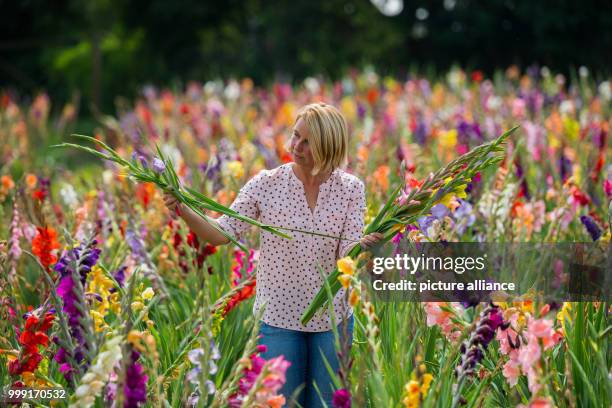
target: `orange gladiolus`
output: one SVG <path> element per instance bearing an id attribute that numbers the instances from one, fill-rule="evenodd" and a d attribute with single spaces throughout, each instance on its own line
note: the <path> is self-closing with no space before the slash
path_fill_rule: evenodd
<path id="1" fill-rule="evenodd" d="M 15 184 L 14 183 L 11 177 L 7 175 L 5 175 L 0 178 L 2 187 L 3 190 L 7 191 L 13 189 Z"/>
<path id="2" fill-rule="evenodd" d="M 25 179 L 27 187 L 33 189 L 31 188 L 35 188 L 36 185 L 38 180 L 36 175 L 29 173 L 26 177 Z"/>
<path id="3" fill-rule="evenodd" d="M 364 163 L 368 160 L 369 152 L 368 148 L 364 145 L 361 145 L 358 150 L 357 155 L 358 160 L 363 163 Z"/>
<path id="4" fill-rule="evenodd" d="M 150 204 L 151 200 L 155 193 L 155 185 L 152 183 L 142 183 L 137 185 L 136 192 L 136 196 L 141 202 L 146 210 Z"/>
<path id="5" fill-rule="evenodd" d="M 382 165 L 377 168 L 373 174 L 373 177 L 383 190 L 387 191 L 389 184 L 389 178 L 390 170 L 389 166 L 385 165 Z"/>

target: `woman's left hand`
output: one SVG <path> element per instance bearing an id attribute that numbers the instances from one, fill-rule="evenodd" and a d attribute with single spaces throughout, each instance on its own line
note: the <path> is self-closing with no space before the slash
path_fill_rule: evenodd
<path id="1" fill-rule="evenodd" d="M 384 237 L 382 233 L 375 232 L 367 235 L 361 238 L 360 243 L 361 248 L 364 250 L 368 250 L 370 249 L 380 241 L 381 241 Z"/>

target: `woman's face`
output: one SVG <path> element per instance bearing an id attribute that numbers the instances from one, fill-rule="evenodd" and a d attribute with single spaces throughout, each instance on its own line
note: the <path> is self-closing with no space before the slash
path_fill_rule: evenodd
<path id="1" fill-rule="evenodd" d="M 307 168 L 314 168 L 314 161 L 310 147 L 308 137 L 309 139 L 309 133 L 304 121 L 300 118 L 295 124 L 290 141 L 290 149 L 294 162 L 297 164 Z"/>

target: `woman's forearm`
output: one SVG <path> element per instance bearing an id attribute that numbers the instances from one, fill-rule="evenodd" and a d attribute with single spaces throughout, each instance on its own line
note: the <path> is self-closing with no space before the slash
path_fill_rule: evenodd
<path id="1" fill-rule="evenodd" d="M 189 227 L 197 236 L 199 240 L 209 243 L 214 246 L 226 244 L 230 241 L 225 236 L 188 207 L 183 205 L 180 210 L 181 217 Z M 218 225 L 216 220 L 209 218 L 211 223 Z"/>

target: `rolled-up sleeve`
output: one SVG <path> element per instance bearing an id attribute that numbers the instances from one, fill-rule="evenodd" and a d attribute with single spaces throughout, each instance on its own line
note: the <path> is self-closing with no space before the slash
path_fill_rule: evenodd
<path id="1" fill-rule="evenodd" d="M 260 196 L 260 191 L 262 179 L 262 171 L 245 184 L 240 190 L 230 208 L 242 215 L 254 219 L 258 219 L 260 215 L 260 211 L 258 199 Z M 240 239 L 242 235 L 250 228 L 251 224 L 226 215 L 222 215 L 217 220 L 221 228 L 236 239 Z"/>
<path id="2" fill-rule="evenodd" d="M 342 236 L 352 240 L 341 240 L 339 248 L 339 257 L 342 258 L 358 243 L 357 241 L 361 239 L 364 226 L 364 218 L 366 209 L 365 188 L 364 183 L 360 180 L 356 180 L 353 184 L 349 193 L 350 199 L 347 211 L 348 212 L 343 229 Z"/>

